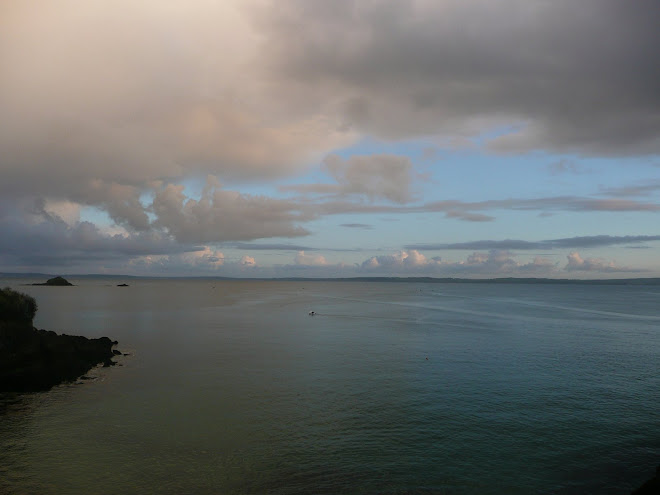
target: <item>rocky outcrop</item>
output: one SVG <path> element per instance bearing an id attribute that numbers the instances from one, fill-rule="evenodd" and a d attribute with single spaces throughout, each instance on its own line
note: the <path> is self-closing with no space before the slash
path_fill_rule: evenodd
<path id="1" fill-rule="evenodd" d="M 106 337 L 91 339 L 81 336 L 59 335 L 52 331 L 38 330 L 32 326 L 32 319 L 36 310 L 36 302 L 29 296 L 7 289 L 1 289 L 0 294 L 0 392 L 21 392 L 46 390 L 60 383 L 74 381 L 99 363 L 109 366 L 115 364 L 111 359 L 114 355 L 112 347 L 118 343 Z"/>
<path id="2" fill-rule="evenodd" d="M 34 283 L 31 285 L 42 286 L 73 286 L 73 284 L 72 284 L 62 277 L 58 276 L 53 278 L 49 279 L 44 283 Z"/>
<path id="3" fill-rule="evenodd" d="M 656 471 L 655 477 L 648 480 L 640 487 L 632 492 L 631 495 L 655 495 L 660 494 L 660 465 L 657 466 Z"/>

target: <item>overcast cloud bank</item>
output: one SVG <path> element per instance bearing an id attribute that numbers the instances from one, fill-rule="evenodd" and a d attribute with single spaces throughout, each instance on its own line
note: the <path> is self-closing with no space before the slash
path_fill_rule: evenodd
<path id="1" fill-rule="evenodd" d="M 0 11 L 0 147 L 0 268 L 7 270 L 57 266 L 88 270 L 236 270 L 289 270 L 271 260 L 263 266 L 248 251 L 296 251 L 291 270 L 316 269 L 339 275 L 348 272 L 406 273 L 552 273 L 557 264 L 541 257 L 515 262 L 516 251 L 564 250 L 569 263 L 561 269 L 576 275 L 637 271 L 571 251 L 619 246 L 653 246 L 660 238 L 649 226 L 660 211 L 658 179 L 635 175 L 625 184 L 612 177 L 602 186 L 595 177 L 588 191 L 577 193 L 565 185 L 584 176 L 598 177 L 598 164 L 582 165 L 583 159 L 647 159 L 651 167 L 660 163 L 660 73 L 657 69 L 660 13 L 655 0 L 623 1 L 461 0 L 311 0 L 194 2 L 56 0 L 46 3 L 5 0 Z M 453 171 L 441 161 L 469 150 L 491 157 L 523 156 L 554 180 L 557 191 L 501 193 L 497 170 L 473 178 L 475 195 L 455 192 L 443 182 Z M 533 213 L 538 219 L 561 215 L 617 215 L 632 231 L 570 237 L 557 226 L 551 240 L 535 241 L 522 236 L 478 241 L 477 229 L 510 222 L 512 213 Z M 320 242 L 323 226 L 338 225 L 363 243 L 367 233 L 383 238 L 382 215 L 408 222 L 425 215 L 444 225 L 462 224 L 448 237 L 440 226 L 434 241 L 407 240 L 392 229 L 401 252 L 338 263 L 329 262 L 330 253 L 357 251 L 347 238 Z M 443 261 L 422 251 L 477 251 L 463 261 Z M 199 193 L 189 183 L 207 178 Z"/>

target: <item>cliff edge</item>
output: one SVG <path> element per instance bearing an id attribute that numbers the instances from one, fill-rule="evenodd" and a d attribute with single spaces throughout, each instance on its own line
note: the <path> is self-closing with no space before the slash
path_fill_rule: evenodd
<path id="1" fill-rule="evenodd" d="M 81 336 L 59 335 L 52 331 L 40 330 L 33 327 L 32 322 L 37 310 L 36 301 L 30 296 L 6 288 L 0 290 L 0 392 L 24 392 L 46 390 L 60 383 L 74 381 L 99 363 L 109 366 L 115 364 L 111 359 L 118 351 L 113 352 L 112 347 L 118 343 L 106 337 L 91 339 Z"/>

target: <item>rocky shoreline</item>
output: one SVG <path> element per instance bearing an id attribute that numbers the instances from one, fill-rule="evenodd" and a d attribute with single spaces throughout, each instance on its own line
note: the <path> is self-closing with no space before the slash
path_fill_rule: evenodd
<path id="1" fill-rule="evenodd" d="M 32 322 L 37 309 L 36 301 L 31 297 L 7 288 L 0 290 L 0 392 L 29 392 L 47 390 L 61 383 L 74 381 L 100 363 L 104 366 L 111 366 L 117 364 L 111 359 L 122 352 L 112 349 L 118 343 L 107 337 L 91 339 L 82 336 L 58 335 L 53 331 L 41 330 L 33 327 Z"/>

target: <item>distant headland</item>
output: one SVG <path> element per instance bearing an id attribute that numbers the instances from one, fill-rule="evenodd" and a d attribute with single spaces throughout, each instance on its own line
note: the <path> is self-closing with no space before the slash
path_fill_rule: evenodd
<path id="1" fill-rule="evenodd" d="M 294 281 L 353 282 L 408 283 L 463 284 L 566 284 L 589 285 L 660 285 L 660 278 L 655 277 L 643 278 L 599 279 L 549 278 L 513 277 L 485 278 L 463 278 L 419 276 L 410 277 L 392 276 L 323 277 L 228 277 L 211 275 L 199 276 L 141 276 L 116 274 L 76 274 L 75 277 L 79 279 L 106 279 L 110 280 L 123 279 L 137 279 L 160 280 L 164 279 L 213 280 L 219 280 L 230 281 L 234 280 L 247 281 Z M 6 272 L 0 274 L 4 278 L 37 278 L 52 277 L 52 275 L 40 273 L 12 273 Z M 57 286 L 57 283 L 48 283 L 52 280 L 59 279 L 66 280 L 61 277 L 50 278 L 46 283 L 35 283 L 30 285 L 48 285 Z M 129 284 L 117 284 L 122 287 Z"/>
<path id="2" fill-rule="evenodd" d="M 52 331 L 40 330 L 33 327 L 32 322 L 37 310 L 37 303 L 31 296 L 6 288 L 0 290 L 0 392 L 28 392 L 46 390 L 61 383 L 74 381 L 99 363 L 109 367 L 116 364 L 111 358 L 122 353 L 111 348 L 118 343 L 107 337 L 91 339 L 81 336 L 59 335 Z"/>

